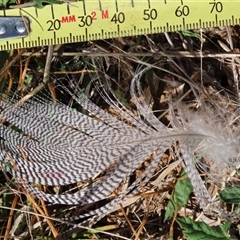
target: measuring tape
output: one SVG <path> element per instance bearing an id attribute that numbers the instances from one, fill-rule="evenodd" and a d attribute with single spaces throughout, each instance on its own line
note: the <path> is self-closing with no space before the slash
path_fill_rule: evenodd
<path id="1" fill-rule="evenodd" d="M 4 50 L 22 48 L 87 41 L 92 40 L 105 39 L 146 34 L 193 29 L 240 24 L 240 14 L 239 10 L 240 4 L 240 0 L 203 0 L 199 1 L 189 0 L 82 0 L 84 1 L 68 3 L 48 5 L 40 9 L 34 7 L 30 7 L 17 9 L 0 10 L 0 50 Z"/>

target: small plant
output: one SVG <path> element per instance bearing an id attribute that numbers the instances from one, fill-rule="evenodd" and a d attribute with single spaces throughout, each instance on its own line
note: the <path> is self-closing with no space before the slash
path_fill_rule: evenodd
<path id="1" fill-rule="evenodd" d="M 173 221 L 177 222 L 183 230 L 184 236 L 189 240 L 201 240 L 205 239 L 212 240 L 219 240 L 217 239 L 226 240 L 233 240 L 228 236 L 228 232 L 231 224 L 228 220 L 225 224 L 216 226 L 208 226 L 206 223 L 197 221 L 197 222 L 193 220 L 188 217 L 177 217 L 176 219 L 177 214 L 182 208 L 188 202 L 189 196 L 193 189 L 191 183 L 189 179 L 185 173 L 183 173 L 180 178 L 176 183 L 170 199 L 168 203 L 165 215 L 165 221 L 170 219 L 170 218 L 174 217 Z M 223 190 L 220 194 L 221 198 L 227 202 L 231 204 L 240 202 L 239 196 L 239 188 L 232 187 L 234 188 L 227 188 Z"/>

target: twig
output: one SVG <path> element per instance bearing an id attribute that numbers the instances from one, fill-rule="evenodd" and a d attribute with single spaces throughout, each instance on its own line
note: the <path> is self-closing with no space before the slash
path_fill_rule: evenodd
<path id="1" fill-rule="evenodd" d="M 135 237 L 135 240 L 136 240 L 140 239 L 137 237 L 137 233 L 131 223 L 131 222 L 128 217 L 122 205 L 123 204 L 120 204 L 120 208 L 128 224 L 131 229 L 131 230 L 133 233 Z"/>
<path id="2" fill-rule="evenodd" d="M 7 65 L 0 70 L 0 82 L 5 78 L 6 74 L 6 73 L 10 68 L 11 66 L 12 68 L 13 64 L 21 58 L 22 54 L 24 51 L 25 50 L 21 50 Z"/>
<path id="3" fill-rule="evenodd" d="M 62 239 L 52 222 L 49 218 L 45 218 L 46 214 L 45 216 L 44 210 L 41 209 L 29 193 L 26 193 L 26 195 L 28 199 L 38 211 L 40 213 L 43 215 L 47 223 L 50 228 L 53 235 L 55 239 L 60 240 Z"/>
<path id="4" fill-rule="evenodd" d="M 14 207 L 15 209 L 17 204 L 18 198 L 19 198 L 17 194 L 16 194 L 12 203 L 12 210 L 11 208 L 10 213 L 8 219 L 7 226 L 4 237 L 4 240 L 6 240 L 10 238 L 9 234 L 11 227 L 13 217 L 14 213 Z"/>
<path id="5" fill-rule="evenodd" d="M 20 105 L 27 101 L 29 99 L 45 87 L 46 84 L 48 83 L 50 74 L 51 63 L 53 55 L 53 50 L 54 46 L 52 45 L 50 45 L 48 49 L 48 52 L 46 61 L 44 74 L 42 83 L 41 83 L 34 89 L 29 93 L 19 100 L 15 105 L 15 107 Z"/>
<path id="6" fill-rule="evenodd" d="M 149 204 L 149 200 L 147 196 L 144 194 L 146 193 L 144 188 L 142 186 L 142 193 L 145 200 L 146 206 L 146 210 L 147 210 L 142 221 L 135 237 L 135 240 L 140 239 L 139 237 L 144 227 L 147 222 L 149 215 L 149 208 L 150 208 Z"/>
<path id="7" fill-rule="evenodd" d="M 159 52 L 152 53 L 148 52 L 144 53 L 122 52 L 117 53 L 95 52 L 94 53 L 90 52 L 65 52 L 61 54 L 58 53 L 60 52 L 53 52 L 53 56 L 61 56 L 65 57 L 66 56 L 70 57 L 72 56 L 81 57 L 85 56 L 92 57 L 121 57 L 125 56 L 142 57 L 158 57 L 163 56 L 171 58 L 179 57 L 194 58 L 201 58 L 199 57 L 206 58 L 225 58 L 240 57 L 240 53 L 231 53 L 233 52 L 225 53 L 206 53 L 183 51 L 157 51 Z M 48 54 L 45 52 L 38 52 L 34 53 L 30 52 L 26 52 L 21 55 L 26 56 L 32 55 L 35 56 L 45 56 Z"/>
<path id="8" fill-rule="evenodd" d="M 76 226 L 76 224 L 69 222 L 61 220 L 62 219 L 46 216 L 43 214 L 29 211 L 25 210 L 19 209 L 3 206 L 1 206 L 2 209 L 13 210 L 18 212 L 25 213 L 37 216 L 43 217 L 45 219 L 49 219 L 60 223 L 67 224 L 71 226 Z M 98 230 L 98 233 L 102 233 L 113 237 L 117 237 L 115 236 L 117 235 L 110 232 Z M 78 229 L 79 228 L 85 229 L 91 231 L 95 230 L 95 229 L 84 226 L 82 226 L 78 225 Z M 128 240 L 130 239 L 122 236 L 116 236 L 120 239 Z"/>

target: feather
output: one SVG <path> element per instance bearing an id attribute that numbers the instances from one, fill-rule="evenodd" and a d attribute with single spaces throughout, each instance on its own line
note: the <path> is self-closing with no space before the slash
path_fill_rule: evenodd
<path id="1" fill-rule="evenodd" d="M 126 121 L 121 120 L 100 108 L 85 96 L 78 97 L 62 86 L 62 90 L 66 91 L 82 107 L 83 111 L 74 110 L 59 102 L 53 103 L 45 99 L 37 97 L 21 105 L 17 105 L 15 100 L 1 101 L 1 119 L 15 128 L 10 127 L 5 124 L 0 125 L 0 155 L 6 169 L 33 195 L 53 204 L 78 204 L 83 205 L 100 201 L 107 198 L 147 159 L 152 156 L 150 164 L 142 174 L 141 179 L 137 179 L 114 199 L 100 208 L 70 219 L 73 220 L 87 218 L 91 225 L 110 212 L 125 199 L 141 191 L 141 187 L 147 184 L 154 172 L 159 160 L 167 149 L 172 145 L 178 146 L 177 157 L 182 160 L 183 166 L 189 177 L 193 186 L 195 194 L 202 208 L 206 210 L 208 205 L 212 203 L 212 199 L 198 171 L 198 167 L 204 169 L 209 176 L 219 173 L 225 173 L 226 168 L 235 169 L 238 164 L 239 144 L 237 140 L 240 132 L 231 128 L 237 121 L 237 111 L 232 114 L 226 123 L 226 116 L 223 110 L 208 106 L 204 103 L 198 110 L 191 110 L 179 101 L 175 108 L 173 103 L 169 100 L 169 107 L 170 127 L 163 124 L 152 112 L 147 103 L 143 100 L 144 96 L 140 81 L 141 77 L 148 68 L 137 72 L 131 81 L 130 93 L 139 115 L 134 114 L 122 104 L 113 94 L 111 98 L 105 89 L 98 90 L 105 101 L 114 111 Z M 88 181 L 87 187 L 75 193 L 61 194 L 56 195 L 40 191 L 31 184 L 41 184 L 51 186 L 67 185 L 82 181 Z M 102 177 L 92 183 L 92 179 L 104 172 Z M 201 156 L 199 161 L 196 156 Z M 14 163 L 14 166 L 8 166 Z"/>

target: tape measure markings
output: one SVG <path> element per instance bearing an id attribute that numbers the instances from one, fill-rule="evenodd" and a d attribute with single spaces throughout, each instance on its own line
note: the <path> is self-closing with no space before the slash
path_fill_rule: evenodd
<path id="1" fill-rule="evenodd" d="M 0 10 L 0 16 L 23 16 L 28 18 L 31 23 L 31 32 L 27 37 L 18 39 L 0 40 L 0 50 L 29 47 L 33 47 L 52 44 L 59 44 L 83 41 L 103 39 L 153 33 L 210 27 L 239 24 L 240 22 L 238 7 L 240 0 L 232 2 L 228 0 L 206 0 L 197 2 L 190 0 L 166 0 L 162 1 L 150 0 L 117 0 L 113 1 L 105 0 L 85 0 L 87 1 L 74 2 L 70 5 L 66 4 L 45 6 L 43 9 L 37 9 L 33 7 L 25 8 L 22 10 L 18 9 Z"/>

